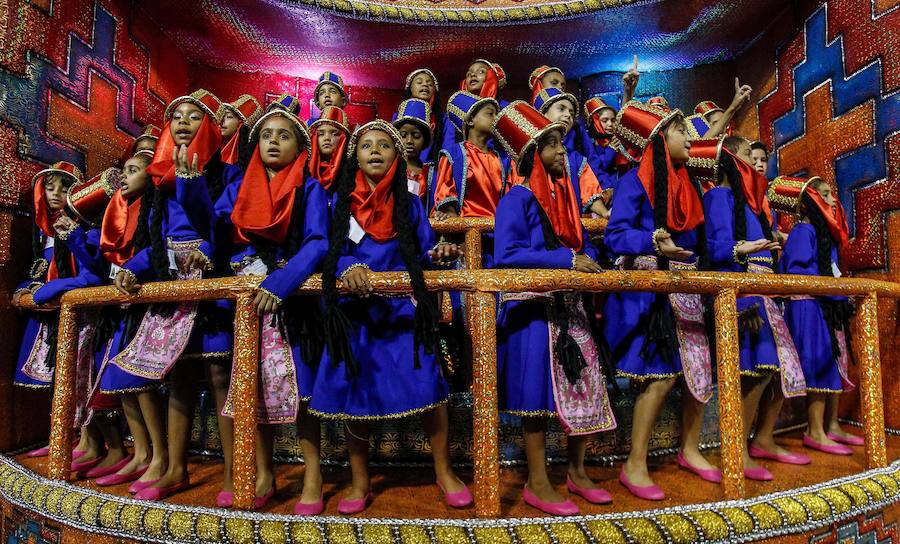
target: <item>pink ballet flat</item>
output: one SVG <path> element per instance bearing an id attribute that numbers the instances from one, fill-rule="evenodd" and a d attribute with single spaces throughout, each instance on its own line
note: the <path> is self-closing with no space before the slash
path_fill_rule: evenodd
<path id="1" fill-rule="evenodd" d="M 78 473 L 85 472 L 93 468 L 104 460 L 106 456 L 102 456 L 86 461 L 73 461 L 70 467 L 70 471 Z"/>
<path id="2" fill-rule="evenodd" d="M 640 499 L 656 501 L 660 501 L 665 499 L 665 493 L 658 485 L 642 486 L 633 485 L 629 480 L 623 469 L 619 475 L 619 481 L 631 494 Z"/>
<path id="3" fill-rule="evenodd" d="M 49 445 L 44 447 L 33 450 L 25 454 L 26 458 L 36 458 L 45 457 L 49 455 Z M 83 453 L 85 452 L 80 452 Z M 73 457 L 74 459 L 74 454 Z"/>
<path id="4" fill-rule="evenodd" d="M 804 446 L 826 453 L 836 455 L 853 455 L 853 450 L 847 446 L 839 444 L 832 445 L 828 445 L 817 442 L 804 433 L 803 438 L 803 442 Z"/>
<path id="5" fill-rule="evenodd" d="M 865 442 L 864 438 L 854 435 L 847 435 L 846 437 L 831 433 L 826 433 L 827 438 L 839 443 L 854 446 L 864 446 Z"/>
<path id="6" fill-rule="evenodd" d="M 612 497 L 609 492 L 604 489 L 599 488 L 595 489 L 587 489 L 577 486 L 567 474 L 567 488 L 569 492 L 580 496 L 592 504 L 608 504 L 612 502 Z"/>
<path id="7" fill-rule="evenodd" d="M 303 503 L 299 501 L 294 505 L 294 515 L 301 516 L 315 516 L 321 514 L 324 510 L 324 503 L 323 498 L 321 495 L 318 502 L 310 504 Z"/>
<path id="8" fill-rule="evenodd" d="M 128 492 L 131 494 L 135 494 L 145 489 L 154 485 L 160 479 L 155 479 L 157 480 L 143 481 L 137 480 L 129 487 Z"/>
<path id="9" fill-rule="evenodd" d="M 526 487 L 523 490 L 523 498 L 525 503 L 547 514 L 559 516 L 570 516 L 579 514 L 580 510 L 572 501 L 567 499 L 562 502 L 552 503 L 545 502 L 540 499 Z"/>
<path id="10" fill-rule="evenodd" d="M 367 508 L 367 504 L 373 499 L 373 494 L 369 491 L 362 499 L 340 499 L 338 506 L 338 513 L 345 515 L 353 515 L 362 512 Z"/>
<path id="11" fill-rule="evenodd" d="M 224 491 L 220 491 L 217 495 L 216 500 L 216 505 L 220 508 L 231 508 L 233 505 L 233 501 L 234 497 L 233 492 Z"/>
<path id="12" fill-rule="evenodd" d="M 720 469 L 701 469 L 690 464 L 684 457 L 682 452 L 679 452 L 677 456 L 677 461 L 678 465 L 694 473 L 704 480 L 714 483 L 721 483 L 722 479 L 722 474 Z"/>
<path id="13" fill-rule="evenodd" d="M 274 495 L 276 491 L 276 487 L 273 482 L 273 486 L 262 496 L 258 496 L 254 498 L 253 509 L 255 510 L 259 510 L 265 507 Z"/>
<path id="14" fill-rule="evenodd" d="M 132 455 L 128 455 L 117 463 L 111 466 L 105 467 L 95 467 L 85 472 L 79 472 L 77 476 L 80 478 L 89 479 L 94 479 L 114 474 L 126 466 L 132 461 L 133 457 Z"/>
<path id="15" fill-rule="evenodd" d="M 447 505 L 454 508 L 461 508 L 466 507 L 472 504 L 474 500 L 472 495 L 468 487 L 464 486 L 463 490 L 449 494 L 439 480 L 435 482 L 443 494 Z"/>
<path id="16" fill-rule="evenodd" d="M 745 478 L 758 481 L 770 481 L 774 479 L 772 473 L 765 468 L 760 466 L 755 468 L 744 468 L 744 474 Z"/>
<path id="17" fill-rule="evenodd" d="M 756 446 L 750 444 L 749 449 L 749 453 L 750 457 L 775 461 L 780 463 L 796 465 L 806 465 L 811 463 L 811 459 L 805 455 L 793 452 L 786 455 L 770 452 Z"/>
<path id="18" fill-rule="evenodd" d="M 111 486 L 132 482 L 142 477 L 148 468 L 147 465 L 133 472 L 124 474 L 112 474 L 97 478 L 94 482 L 97 485 L 102 487 Z"/>
<path id="19" fill-rule="evenodd" d="M 169 487 L 148 487 L 138 492 L 134 498 L 138 500 L 153 501 L 160 501 L 170 496 L 171 495 L 186 489 L 190 486 L 190 481 L 189 477 L 185 477 L 183 480 Z"/>

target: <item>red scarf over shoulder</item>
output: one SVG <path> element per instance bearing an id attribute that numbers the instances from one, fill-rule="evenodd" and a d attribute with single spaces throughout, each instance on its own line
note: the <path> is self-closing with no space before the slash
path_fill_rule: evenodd
<path id="1" fill-rule="evenodd" d="M 350 210 L 356 220 L 366 233 L 376 242 L 383 243 L 397 236 L 393 221 L 394 202 L 392 182 L 395 176 L 399 161 L 395 159 L 385 176 L 376 182 L 376 187 L 372 190 L 361 169 L 356 172 L 355 187 L 350 196 Z"/>

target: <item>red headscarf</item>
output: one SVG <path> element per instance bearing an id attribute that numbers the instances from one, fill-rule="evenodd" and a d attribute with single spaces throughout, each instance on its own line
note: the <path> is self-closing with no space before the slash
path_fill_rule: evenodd
<path id="1" fill-rule="evenodd" d="M 141 205 L 143 197 L 139 197 L 130 202 L 123 196 L 120 188 L 113 196 L 104 214 L 101 227 L 100 250 L 106 260 L 120 267 L 134 255 L 133 239 L 137 228 Z"/>
<path id="2" fill-rule="evenodd" d="M 836 198 L 834 206 L 827 204 L 819 193 L 813 187 L 808 187 L 807 193 L 819 209 L 825 221 L 830 234 L 837 244 L 839 252 L 844 252 L 849 244 L 849 229 L 846 215 L 840 201 Z"/>
<path id="3" fill-rule="evenodd" d="M 33 188 L 34 218 L 36 225 L 47 238 L 52 238 L 57 235 L 52 225 L 64 214 L 61 210 L 51 212 L 46 198 L 45 185 L 46 176 L 40 176 L 36 181 Z M 59 277 L 55 259 L 51 257 L 47 274 L 47 282 Z M 71 261 L 72 270 L 75 270 L 76 263 L 73 257 Z"/>
<path id="4" fill-rule="evenodd" d="M 499 91 L 499 79 L 497 75 L 496 70 L 490 63 L 486 63 L 488 67 L 486 71 L 485 78 L 481 89 L 478 94 L 483 98 L 492 98 L 496 99 Z M 467 80 L 465 77 L 460 84 L 460 90 L 467 91 Z M 477 61 L 475 62 L 485 63 L 484 61 Z"/>
<path id="5" fill-rule="evenodd" d="M 319 147 L 317 134 L 312 134 L 312 152 L 310 158 L 310 170 L 311 176 L 317 179 L 326 190 L 329 189 L 339 173 L 343 158 L 347 145 L 348 138 L 344 132 L 339 130 L 338 142 L 333 151 L 329 161 L 323 160 Z"/>
<path id="6" fill-rule="evenodd" d="M 175 144 L 172 135 L 171 118 L 165 124 L 156 148 L 153 160 L 146 170 L 152 178 L 154 184 L 158 189 L 169 192 L 174 190 L 175 178 L 175 164 L 172 157 Z M 189 165 L 193 160 L 193 155 L 198 154 L 198 169 L 201 171 L 221 146 L 221 128 L 205 113 L 200 127 L 188 147 L 187 152 Z"/>
<path id="7" fill-rule="evenodd" d="M 270 181 L 257 145 L 242 181 L 231 216 L 235 228 L 234 239 L 240 243 L 251 243 L 247 234 L 253 234 L 280 245 L 286 239 L 290 225 L 296 190 L 304 184 L 304 169 L 309 153 L 305 148 L 292 163 L 282 168 Z"/>
<path id="8" fill-rule="evenodd" d="M 687 169 L 683 166 L 677 167 L 673 164 L 667 147 L 664 145 L 666 155 L 667 175 L 668 204 L 667 215 L 667 227 L 677 232 L 684 232 L 692 229 L 704 222 L 704 215 L 702 202 L 691 182 Z M 653 207 L 655 191 L 654 187 L 653 146 L 650 142 L 643 152 L 637 174 L 648 196 L 651 207 Z"/>
<path id="9" fill-rule="evenodd" d="M 392 183 L 395 176 L 399 161 L 396 157 L 388 171 L 382 179 L 378 180 L 374 191 L 369 185 L 362 170 L 357 171 L 355 181 L 355 187 L 350 196 L 350 211 L 359 224 L 371 238 L 380 243 L 386 242 L 396 236 L 393 220 L 394 201 Z"/>
<path id="10" fill-rule="evenodd" d="M 768 186 L 768 182 L 764 176 L 760 174 L 750 165 L 735 155 L 728 149 L 723 147 L 722 151 L 731 156 L 741 177 L 741 182 L 747 203 L 755 215 L 759 215 L 761 211 L 767 217 L 772 218 L 771 210 L 766 194 Z"/>
<path id="11" fill-rule="evenodd" d="M 237 165 L 239 157 L 240 127 L 236 131 L 222 147 L 221 154 L 221 158 L 224 163 L 233 165 Z"/>
<path id="12" fill-rule="evenodd" d="M 555 178 L 547 172 L 540 157 L 539 152 L 535 149 L 534 165 L 529 179 L 529 186 L 536 199 L 547 215 L 555 233 L 563 245 L 578 252 L 582 251 L 583 245 L 582 228 L 577 194 L 576 195 L 567 171 L 561 178 Z"/>

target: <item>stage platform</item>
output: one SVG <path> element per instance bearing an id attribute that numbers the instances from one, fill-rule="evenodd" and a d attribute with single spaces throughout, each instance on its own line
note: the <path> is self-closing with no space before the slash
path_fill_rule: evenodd
<path id="1" fill-rule="evenodd" d="M 337 502 L 349 486 L 349 469 L 333 466 L 324 468 L 326 509 L 324 515 L 308 519 L 289 515 L 299 494 L 304 466 L 295 464 L 278 465 L 278 493 L 265 511 L 254 513 L 223 510 L 212 507 L 221 483 L 220 461 L 197 456 L 191 459 L 192 488 L 159 504 L 133 501 L 124 485 L 101 490 L 89 482 L 62 483 L 43 478 L 47 459 L 26 459 L 22 456 L 0 457 L 0 496 L 4 512 L 3 543 L 129 542 L 138 534 L 145 541 L 180 542 L 433 542 L 742 542 L 761 539 L 804 542 L 846 542 L 839 535 L 872 529 L 870 543 L 891 542 L 897 536 L 896 515 L 888 505 L 900 499 L 900 441 L 900 436 L 887 437 L 889 467 L 866 472 L 862 447 L 849 457 L 830 456 L 802 448 L 799 431 L 780 438 L 787 447 L 810 454 L 812 465 L 798 467 L 766 462 L 775 477 L 774 482 L 747 482 L 747 499 L 723 502 L 721 488 L 679 469 L 670 455 L 654 458 L 653 476 L 669 495 L 657 504 L 633 498 L 617 481 L 617 466 L 589 466 L 589 474 L 613 494 L 614 502 L 606 506 L 592 505 L 575 496 L 583 515 L 572 518 L 550 518 L 522 503 L 521 491 L 526 473 L 523 467 L 502 468 L 502 513 L 500 519 L 475 519 L 472 509 L 454 510 L 444 505 L 429 468 L 372 468 L 374 501 L 364 514 L 348 518 L 337 514 Z M 555 465 L 551 474 L 564 496 L 565 466 Z M 464 480 L 471 481 L 471 471 L 463 468 L 459 471 Z M 707 454 L 717 461 L 715 449 Z"/>

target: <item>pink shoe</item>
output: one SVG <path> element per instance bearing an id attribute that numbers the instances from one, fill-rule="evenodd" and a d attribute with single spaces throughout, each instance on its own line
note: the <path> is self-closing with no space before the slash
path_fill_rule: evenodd
<path id="1" fill-rule="evenodd" d="M 790 453 L 786 455 L 773 453 L 753 445 L 749 445 L 749 453 L 750 457 L 771 460 L 781 463 L 796 465 L 806 465 L 811 463 L 811 459 L 807 456 L 797 453 Z"/>
<path id="2" fill-rule="evenodd" d="M 827 438 L 839 443 L 854 446 L 864 446 L 865 442 L 864 438 L 859 436 L 849 434 L 845 437 L 831 433 L 826 433 Z"/>
<path id="3" fill-rule="evenodd" d="M 310 504 L 303 503 L 299 501 L 295 504 L 294 511 L 294 515 L 303 516 L 315 516 L 321 514 L 324 510 L 324 503 L 323 498 L 321 495 L 318 502 Z"/>
<path id="4" fill-rule="evenodd" d="M 658 485 L 642 486 L 632 485 L 622 468 L 619 475 L 619 481 L 631 494 L 638 498 L 647 500 L 660 501 L 665 499 L 665 495 L 662 489 Z"/>
<path id="5" fill-rule="evenodd" d="M 608 504 L 612 502 L 612 498 L 609 492 L 604 489 L 587 489 L 577 486 L 567 474 L 567 488 L 569 492 L 580 496 L 592 504 Z"/>
<path id="6" fill-rule="evenodd" d="M 128 490 L 130 494 L 135 494 L 146 488 L 153 486 L 159 479 L 147 481 L 143 481 L 137 480 L 131 485 Z"/>
<path id="7" fill-rule="evenodd" d="M 545 502 L 540 499 L 526 487 L 523 490 L 523 496 L 525 503 L 547 514 L 561 516 L 567 516 L 578 515 L 580 512 L 579 508 L 572 501 L 567 499 L 562 502 L 552 503 Z"/>
<path id="8" fill-rule="evenodd" d="M 217 494 L 216 501 L 216 505 L 220 508 L 231 508 L 233 505 L 233 501 L 234 497 L 233 492 L 221 491 Z"/>
<path id="9" fill-rule="evenodd" d="M 760 466 L 755 468 L 745 468 L 744 471 L 745 478 L 758 481 L 770 481 L 774 479 L 772 473 L 765 468 Z"/>
<path id="10" fill-rule="evenodd" d="M 834 455 L 852 455 L 853 450 L 847 446 L 839 444 L 831 445 L 822 444 L 814 440 L 804 433 L 803 438 L 803 443 L 806 447 Z"/>
<path id="11" fill-rule="evenodd" d="M 80 458 L 86 454 L 86 451 L 80 450 L 73 450 L 72 453 L 72 461 L 76 460 Z"/>
<path id="12" fill-rule="evenodd" d="M 714 483 L 720 483 L 722 480 L 722 474 L 720 469 L 700 469 L 690 464 L 684 457 L 682 452 L 679 452 L 677 456 L 677 461 L 678 465 L 694 473 L 706 481 Z"/>
<path id="13" fill-rule="evenodd" d="M 128 455 L 117 463 L 108 467 L 96 467 L 84 472 L 78 472 L 78 478 L 94 479 L 114 474 L 129 464 L 133 458 L 133 455 Z"/>
<path id="14" fill-rule="evenodd" d="M 182 491 L 190 487 L 190 481 L 189 477 L 185 477 L 183 480 L 169 487 L 148 487 L 140 491 L 135 495 L 135 499 L 139 500 L 154 501 L 160 501 L 175 493 Z"/>
<path id="15" fill-rule="evenodd" d="M 106 456 L 102 456 L 86 461 L 73 461 L 70 467 L 70 471 L 79 473 L 88 471 L 88 470 L 93 468 L 104 460 Z"/>
<path id="16" fill-rule="evenodd" d="M 265 507 L 274 495 L 276 491 L 276 487 L 273 482 L 273 486 L 262 496 L 258 496 L 254 498 L 253 509 L 255 510 L 259 510 Z"/>
<path id="17" fill-rule="evenodd" d="M 340 499 L 338 506 L 338 513 L 346 515 L 353 515 L 362 512 L 367 508 L 367 504 L 373 499 L 373 494 L 369 491 L 362 499 Z"/>
<path id="18" fill-rule="evenodd" d="M 145 472 L 149 468 L 145 466 L 133 472 L 125 474 L 112 474 L 105 476 L 96 479 L 94 483 L 101 487 L 118 485 L 138 480 Z"/>
<path id="19" fill-rule="evenodd" d="M 452 493 L 448 493 L 439 480 L 435 482 L 443 494 L 448 505 L 449 506 L 455 508 L 463 508 L 472 504 L 474 500 L 470 490 L 465 485 L 462 491 Z"/>
<path id="20" fill-rule="evenodd" d="M 45 457 L 49 455 L 49 445 L 44 447 L 36 449 L 25 454 L 26 458 L 36 458 Z M 74 460 L 74 455 L 73 458 Z"/>

